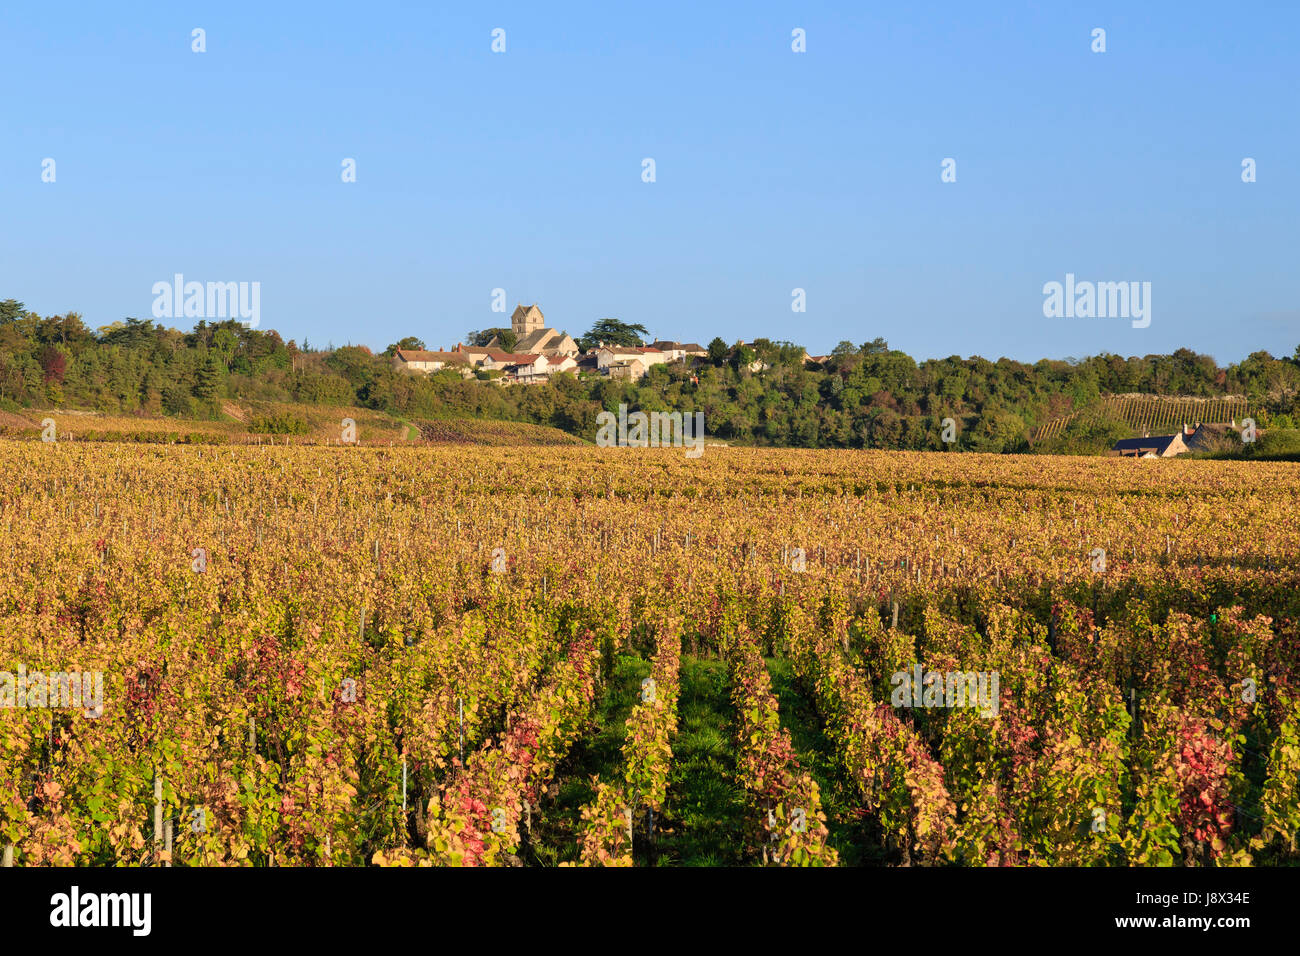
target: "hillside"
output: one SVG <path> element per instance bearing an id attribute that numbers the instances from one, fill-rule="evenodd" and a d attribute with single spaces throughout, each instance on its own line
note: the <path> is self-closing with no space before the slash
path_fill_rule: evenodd
<path id="1" fill-rule="evenodd" d="M 259 402 L 225 402 L 219 420 L 190 419 L 162 416 L 111 415 L 90 411 L 62 409 L 31 409 L 20 412 L 0 411 L 0 437 L 39 440 L 45 420 L 54 420 L 58 441 L 85 442 L 122 442 L 172 444 L 251 444 L 271 442 L 304 445 L 338 444 L 344 437 L 344 420 L 353 421 L 361 445 L 387 443 L 411 445 L 454 443 L 485 446 L 539 446 L 584 444 L 580 439 L 554 428 L 517 422 L 464 418 L 413 422 L 370 409 L 342 406 L 317 406 L 289 403 Z"/>
<path id="2" fill-rule="evenodd" d="M 587 443 L 576 437 L 555 428 L 518 422 L 465 419 L 448 419 L 431 421 L 418 421 L 414 423 L 419 429 L 423 441 L 434 444 L 464 444 L 501 447 L 510 446 L 533 446 L 582 445 Z"/>
<path id="3" fill-rule="evenodd" d="M 1228 421 L 1249 411 L 1261 427 L 1293 428 L 1300 417 L 1300 355 L 1280 359 L 1261 351 L 1226 367 L 1184 348 L 1167 355 L 1024 361 L 955 356 L 917 360 L 879 338 L 858 345 L 845 341 L 815 361 L 797 344 L 760 338 L 730 345 L 715 337 L 706 354 L 686 361 L 651 363 L 641 378 L 611 378 L 593 371 L 563 372 L 523 387 L 442 370 L 426 374 L 396 364 L 392 356 L 405 337 L 378 355 L 361 345 L 313 349 L 231 320 L 212 325 L 200 320 L 189 333 L 133 318 L 92 331 L 77 314 L 41 317 L 12 299 L 0 301 L 0 409 L 37 423 L 42 409 L 83 410 L 110 417 L 66 425 L 74 435 L 173 441 L 242 441 L 245 436 L 272 435 L 311 443 L 337 441 L 343 417 L 355 419 L 363 442 L 411 440 L 415 421 L 488 420 L 546 425 L 590 442 L 599 412 L 625 403 L 630 411 L 704 412 L 709 436 L 736 445 L 1021 453 L 1033 449 L 1093 455 L 1113 432 L 1123 438 L 1142 428 L 1171 430 L 1180 423 Z M 1064 434 L 1068 449 L 1050 445 Z M 478 432 L 450 440 L 481 440 Z M 956 433 L 944 438 L 949 419 Z"/>
<path id="4" fill-rule="evenodd" d="M 1087 415 L 1096 415 L 1122 422 L 1138 434 L 1172 432 L 1184 425 L 1205 424 L 1227 424 L 1240 421 L 1255 410 L 1251 402 L 1243 396 L 1227 396 L 1212 398 L 1142 394 L 1109 395 L 1067 415 L 1055 418 L 1031 432 L 1030 443 L 1036 445 L 1062 436 L 1070 425 Z"/>

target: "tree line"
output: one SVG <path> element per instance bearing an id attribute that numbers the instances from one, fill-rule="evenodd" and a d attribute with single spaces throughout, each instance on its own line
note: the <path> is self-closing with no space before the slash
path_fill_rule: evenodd
<path id="1" fill-rule="evenodd" d="M 965 450 L 1005 452 L 1026 451 L 1032 428 L 1093 404 L 1105 394 L 1138 393 L 1200 397 L 1244 394 L 1260 409 L 1261 427 L 1292 429 L 1300 420 L 1300 347 L 1290 359 L 1259 352 L 1225 368 L 1193 350 L 1126 358 L 1112 354 L 1029 363 L 956 356 L 919 362 L 878 338 L 860 345 L 843 341 L 821 362 L 807 362 L 804 350 L 790 342 L 761 339 L 745 344 L 711 340 L 707 357 L 692 364 L 653 365 L 637 383 L 562 373 L 546 384 L 505 388 L 448 370 L 423 377 L 397 368 L 391 357 L 396 348 L 421 347 L 420 339 L 408 336 L 377 355 L 364 345 L 316 348 L 232 321 L 199 322 L 188 333 L 132 317 L 92 331 L 76 313 L 41 317 L 13 299 L 0 302 L 0 409 L 73 408 L 123 415 L 219 418 L 224 402 L 241 400 L 365 407 L 408 418 L 478 417 L 550 425 L 591 440 L 597 413 L 625 403 L 631 410 L 704 412 L 707 432 L 725 441 L 773 446 Z M 1094 451 L 1131 431 L 1122 423 L 1090 410 L 1042 450 Z M 644 329 L 603 318 L 580 341 L 636 341 Z M 947 446 L 942 440 L 945 417 L 955 424 L 955 441 Z"/>

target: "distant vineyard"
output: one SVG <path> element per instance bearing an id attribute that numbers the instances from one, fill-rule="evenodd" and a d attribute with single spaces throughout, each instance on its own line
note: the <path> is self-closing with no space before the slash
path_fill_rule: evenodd
<path id="1" fill-rule="evenodd" d="M 39 441 L 47 422 L 54 422 L 54 435 L 61 441 L 110 443 L 179 444 L 259 444 L 265 441 L 303 445 L 339 444 L 345 420 L 352 420 L 366 443 L 402 441 L 408 429 L 386 413 L 359 407 L 264 402 L 226 403 L 222 419 L 196 419 L 176 416 L 111 414 L 82 410 L 60 409 L 27 409 L 19 413 L 0 412 L 0 437 Z"/>
<path id="2" fill-rule="evenodd" d="M 1136 430 L 1153 432 L 1171 431 L 1185 424 L 1221 424 L 1237 421 L 1251 413 L 1251 405 L 1246 399 L 1238 396 L 1209 399 L 1197 398 L 1121 395 L 1107 396 L 1088 408 L 1100 408 L 1127 423 Z M 1059 436 L 1085 409 L 1049 421 L 1032 432 L 1031 443 L 1037 443 Z"/>
<path id="3" fill-rule="evenodd" d="M 248 444 L 336 445 L 342 443 L 346 422 L 354 422 L 360 444 L 402 444 L 410 442 L 491 446 L 528 446 L 583 445 L 583 440 L 559 429 L 521 422 L 463 418 L 408 422 L 379 411 L 353 407 L 261 402 L 225 403 L 221 421 L 161 416 L 114 415 L 78 410 L 27 410 L 20 414 L 0 411 L 0 438 L 40 440 L 47 422 L 53 422 L 56 440 L 74 442 L 203 445 Z"/>
<path id="4" fill-rule="evenodd" d="M 556 428 L 519 422 L 471 419 L 424 420 L 417 423 L 421 440 L 434 443 L 450 443 L 488 446 L 551 445 L 582 445 L 582 440 Z"/>

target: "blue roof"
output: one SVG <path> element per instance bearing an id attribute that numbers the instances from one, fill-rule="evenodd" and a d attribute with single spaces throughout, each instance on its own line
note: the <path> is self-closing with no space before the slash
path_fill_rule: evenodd
<path id="1" fill-rule="evenodd" d="M 1112 450 L 1118 451 L 1129 450 L 1151 450 L 1162 454 L 1178 436 L 1173 434 L 1166 436 L 1154 436 L 1143 438 L 1126 439 L 1118 441 L 1112 446 Z"/>

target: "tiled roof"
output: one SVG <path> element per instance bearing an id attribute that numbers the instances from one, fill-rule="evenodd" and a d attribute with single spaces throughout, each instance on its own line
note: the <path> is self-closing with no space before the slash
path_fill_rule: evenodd
<path id="1" fill-rule="evenodd" d="M 661 349 L 650 347 L 639 347 L 606 345 L 596 351 L 606 351 L 617 355 L 622 354 L 632 355 L 643 354 L 663 354 Z"/>
<path id="2" fill-rule="evenodd" d="M 395 354 L 404 362 L 433 362 L 440 361 L 446 363 L 468 363 L 465 353 L 444 351 L 416 350 L 404 350 L 398 349 Z"/>
<path id="3" fill-rule="evenodd" d="M 494 348 L 474 347 L 465 347 L 463 355 L 485 356 L 495 362 L 507 362 L 512 363 L 526 358 L 536 359 L 535 353 L 513 353 Z"/>

